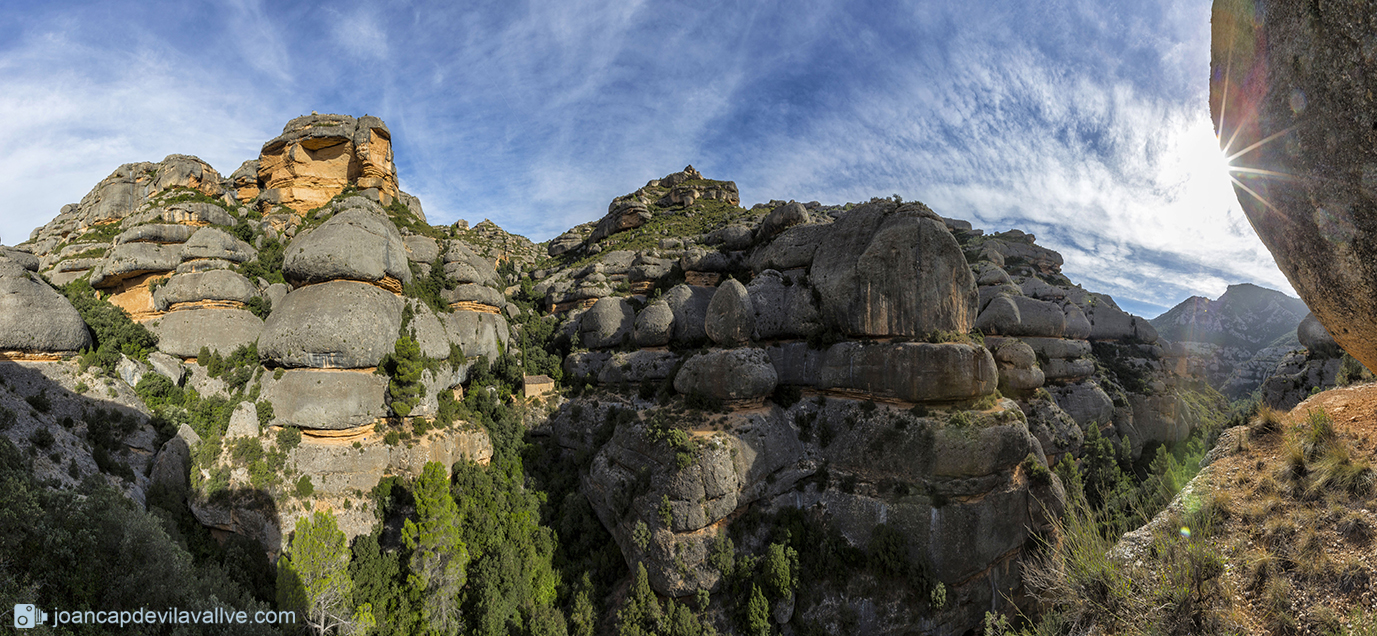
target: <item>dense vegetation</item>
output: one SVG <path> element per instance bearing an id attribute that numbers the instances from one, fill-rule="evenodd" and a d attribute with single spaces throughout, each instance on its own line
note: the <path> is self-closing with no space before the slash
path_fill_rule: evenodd
<path id="1" fill-rule="evenodd" d="M 0 597 L 7 603 L 34 603 L 45 609 L 163 608 L 172 607 L 196 611 L 228 606 L 251 613 L 272 608 L 258 592 L 267 563 L 263 551 L 235 539 L 220 547 L 202 525 L 181 523 L 176 513 L 162 507 L 169 499 L 152 497 L 146 513 L 94 475 L 79 488 L 83 495 L 46 488 L 34 481 L 31 466 L 8 439 L 0 436 L 0 555 Z M 201 634 L 274 634 L 276 629 L 253 625 L 206 626 Z M 82 634 L 109 633 L 104 625 L 69 626 L 67 633 Z"/>
<path id="2" fill-rule="evenodd" d="M 90 329 L 94 340 L 93 347 L 82 354 L 82 364 L 98 366 L 113 371 L 121 353 L 133 358 L 144 360 L 157 344 L 157 337 L 140 324 L 133 321 L 125 311 L 106 300 L 99 298 L 86 280 L 78 279 L 60 289 L 76 309 Z"/>

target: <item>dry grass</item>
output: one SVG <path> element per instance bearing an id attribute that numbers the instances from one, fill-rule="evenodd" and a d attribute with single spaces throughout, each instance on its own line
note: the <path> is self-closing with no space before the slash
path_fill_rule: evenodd
<path id="1" fill-rule="evenodd" d="M 1263 408 L 1250 422 L 1247 436 L 1231 442 L 1233 453 L 1212 464 L 1208 487 L 1197 489 L 1197 498 L 1184 513 L 1160 525 L 1151 547 L 1133 563 L 1117 563 L 1103 555 L 1108 547 L 1089 535 L 1085 511 L 1074 511 L 1059 531 L 1061 541 L 1050 548 L 1048 560 L 1032 569 L 1031 586 L 1064 627 L 1055 633 L 1080 633 L 1093 624 L 1107 634 L 1209 634 L 1218 633 L 1377 636 L 1377 478 L 1377 384 L 1322 393 L 1286 414 Z M 1171 530 L 1185 526 L 1190 533 Z"/>

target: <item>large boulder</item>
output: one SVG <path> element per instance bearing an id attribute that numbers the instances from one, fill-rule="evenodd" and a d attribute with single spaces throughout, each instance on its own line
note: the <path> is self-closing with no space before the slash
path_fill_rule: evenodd
<path id="1" fill-rule="evenodd" d="M 579 331 L 583 345 L 592 349 L 601 349 L 619 346 L 630 340 L 635 320 L 635 313 L 629 302 L 622 298 L 606 297 L 599 300 L 582 316 Z"/>
<path id="2" fill-rule="evenodd" d="M 0 350 L 13 350 L 33 352 L 72 352 L 92 346 L 92 339 L 83 320 L 67 299 L 25 268 L 23 264 L 6 258 L 0 258 Z"/>
<path id="3" fill-rule="evenodd" d="M 111 287 L 128 278 L 154 272 L 165 272 L 174 270 L 180 262 L 180 246 L 141 242 L 116 245 L 106 256 L 101 264 L 92 269 L 90 282 L 93 287 Z"/>
<path id="4" fill-rule="evenodd" d="M 633 335 L 633 341 L 637 347 L 654 347 L 667 345 L 672 337 L 674 321 L 674 313 L 665 300 L 658 300 L 653 302 L 640 312 L 635 321 Z"/>
<path id="5" fill-rule="evenodd" d="M 777 375 L 770 358 L 763 349 L 755 348 L 715 349 L 686 360 L 674 380 L 674 389 L 681 394 L 699 394 L 719 400 L 743 400 L 761 398 L 772 393 L 777 383 Z"/>
<path id="6" fill-rule="evenodd" d="M 791 202 L 774 209 L 764 218 L 756 232 L 756 240 L 760 242 L 769 241 L 782 232 L 794 226 L 809 223 L 810 215 L 801 203 Z"/>
<path id="7" fill-rule="evenodd" d="M 429 264 L 433 263 L 439 256 L 439 245 L 435 239 L 420 235 L 412 235 L 404 237 L 403 241 L 410 260 L 414 262 Z"/>
<path id="8" fill-rule="evenodd" d="M 296 289 L 283 298 L 264 324 L 259 346 L 260 357 L 285 367 L 352 368 L 376 367 L 384 355 L 392 352 L 399 334 L 403 301 L 395 295 L 372 285 L 349 281 L 335 281 Z"/>
<path id="9" fill-rule="evenodd" d="M 156 290 L 153 295 L 154 307 L 159 311 L 166 311 L 170 306 L 180 303 L 211 301 L 229 301 L 241 303 L 247 303 L 250 299 L 259 295 L 256 287 L 246 278 L 231 270 L 212 270 L 207 272 L 174 275 L 161 287 Z"/>
<path id="10" fill-rule="evenodd" d="M 232 413 L 229 424 L 224 435 L 226 438 L 245 437 L 258 437 L 259 431 L 258 411 L 254 402 L 243 401 L 239 403 Z"/>
<path id="11" fill-rule="evenodd" d="M 387 415 L 388 411 L 384 403 L 388 379 L 384 376 L 363 372 L 296 369 L 286 371 L 280 380 L 264 381 L 263 397 L 273 404 L 274 419 L 269 423 L 279 426 L 290 426 L 312 429 L 343 429 L 363 426 Z"/>
<path id="12" fill-rule="evenodd" d="M 1297 331 L 1297 336 L 1300 343 L 1318 357 L 1340 357 L 1343 351 L 1313 313 L 1308 313 L 1298 326 Z"/>
<path id="13" fill-rule="evenodd" d="M 195 357 L 203 346 L 222 355 L 228 355 L 240 347 L 258 342 L 264 327 L 263 321 L 250 312 L 238 309 L 206 308 L 172 312 L 145 324 L 158 338 L 158 349 L 165 353 L 183 358 Z"/>
<path id="14" fill-rule="evenodd" d="M 641 350 L 629 353 L 623 352 L 615 353 L 603 363 L 596 377 L 599 383 L 606 385 L 616 385 L 622 382 L 639 383 L 646 381 L 658 381 L 670 378 L 681 357 L 674 352 L 659 350 Z"/>
<path id="15" fill-rule="evenodd" d="M 497 286 L 498 282 L 496 270 L 491 262 L 479 255 L 465 242 L 458 240 L 446 241 L 447 247 L 444 253 L 445 273 L 459 283 L 471 283 L 480 285 Z"/>
<path id="16" fill-rule="evenodd" d="M 1049 387 L 1048 390 L 1059 407 L 1084 428 L 1093 424 L 1102 425 L 1110 423 L 1113 419 L 1115 411 L 1113 402 L 1098 384 L 1092 381 L 1088 381 L 1060 386 Z"/>
<path id="17" fill-rule="evenodd" d="M 1092 340 L 1137 340 L 1147 343 L 1155 343 L 1159 336 L 1146 319 L 1129 314 L 1118 307 L 1109 296 L 1098 294 L 1091 294 L 1084 312 L 1092 327 L 1088 338 Z"/>
<path id="18" fill-rule="evenodd" d="M 957 400 L 973 398 L 992 393 L 997 387 L 998 375 L 993 357 L 984 347 L 964 344 L 894 343 L 843 342 L 830 347 L 822 357 L 817 382 L 819 388 L 846 389 L 912 402 Z"/>
<path id="19" fill-rule="evenodd" d="M 210 259 L 217 259 L 240 263 L 257 258 L 257 250 L 245 242 L 217 228 L 211 227 L 203 227 L 198 230 L 181 246 L 181 260 Z"/>
<path id="20" fill-rule="evenodd" d="M 344 115 L 312 113 L 289 121 L 280 135 L 262 146 L 258 161 L 258 182 L 262 189 L 258 199 L 264 204 L 285 206 L 300 214 L 323 205 L 351 184 L 363 190 L 375 189 L 381 198 L 394 198 L 400 195 L 389 130 L 380 118 L 369 116 L 356 118 Z"/>
<path id="21" fill-rule="evenodd" d="M 732 278 L 718 286 L 709 304 L 705 320 L 705 332 L 717 344 L 728 347 L 744 346 L 748 344 L 755 329 L 755 311 L 745 286 Z"/>
<path id="22" fill-rule="evenodd" d="M 975 281 L 959 245 L 938 216 L 920 204 L 897 205 L 892 202 L 876 202 L 856 208 L 830 226 L 826 240 L 819 245 L 813 259 L 809 282 L 821 292 L 823 320 L 847 334 L 858 336 L 923 336 L 935 331 L 969 332 L 975 320 L 978 296 Z"/>
<path id="23" fill-rule="evenodd" d="M 709 305 L 715 292 L 715 288 L 681 284 L 676 286 L 663 296 L 673 315 L 673 341 L 688 344 L 698 343 L 706 340 L 705 321 Z"/>
<path id="24" fill-rule="evenodd" d="M 747 287 L 754 312 L 755 333 L 754 337 L 761 340 L 799 338 L 807 336 L 819 328 L 821 319 L 817 307 L 814 303 L 811 288 L 807 285 L 806 276 L 799 272 L 782 273 L 768 268 L 755 277 Z"/>
<path id="25" fill-rule="evenodd" d="M 366 208 L 352 208 L 335 215 L 319 227 L 294 239 L 287 247 L 284 255 L 283 272 L 288 278 L 301 284 L 305 284 L 345 279 L 374 282 L 390 277 L 405 283 L 411 280 L 406 247 L 395 226 L 379 212 Z"/>
<path id="26" fill-rule="evenodd" d="M 810 224 L 790 228 L 756 249 L 750 260 L 751 269 L 758 274 L 769 268 L 781 271 L 799 268 L 806 268 L 811 265 L 819 246 L 830 237 L 834 224 Z"/>
<path id="27" fill-rule="evenodd" d="M 117 235 L 114 241 L 115 245 L 134 242 L 148 242 L 169 244 L 186 242 L 199 228 L 193 226 L 177 224 L 144 224 L 130 228 Z"/>
<path id="28" fill-rule="evenodd" d="M 1013 336 L 1058 337 L 1062 336 L 1066 329 L 1066 314 L 1060 306 L 1054 303 L 1023 296 L 995 297 L 981 312 L 974 326 L 984 333 Z"/>
<path id="29" fill-rule="evenodd" d="M 1377 74 L 1372 73 L 1373 46 L 1370 2 L 1341 7 L 1325 4 L 1263 0 L 1257 3 L 1216 0 L 1211 21 L 1213 42 L 1210 75 L 1210 107 L 1218 137 L 1234 169 L 1236 195 L 1251 224 L 1295 290 L 1338 344 L 1369 368 L 1377 368 L 1377 252 L 1372 221 L 1377 210 L 1377 146 L 1373 142 L 1372 94 L 1377 94 Z"/>
<path id="30" fill-rule="evenodd" d="M 460 346 L 466 357 L 482 356 L 494 361 L 508 342 L 510 335 L 509 326 L 505 319 L 499 315 L 461 310 L 445 314 L 440 317 L 452 342 Z"/>
<path id="31" fill-rule="evenodd" d="M 0 246 L 0 258 L 8 259 L 18 263 L 27 270 L 36 272 L 39 271 L 41 266 L 40 261 L 35 255 L 29 252 L 4 246 Z"/>

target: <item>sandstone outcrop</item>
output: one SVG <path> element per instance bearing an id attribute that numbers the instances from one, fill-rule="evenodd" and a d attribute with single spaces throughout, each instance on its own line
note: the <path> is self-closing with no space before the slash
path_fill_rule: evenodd
<path id="1" fill-rule="evenodd" d="M 969 332 L 975 320 L 977 295 L 974 279 L 955 240 L 937 215 L 919 204 L 898 205 L 875 203 L 857 207 L 830 227 L 827 240 L 819 245 L 812 260 L 809 282 L 822 294 L 821 313 L 824 321 L 849 335 L 880 336 L 920 336 L 935 331 Z"/>
<path id="2" fill-rule="evenodd" d="M 317 228 L 298 236 L 288 245 L 284 255 L 283 271 L 288 279 L 299 286 L 335 280 L 353 280 L 388 285 L 384 280 L 391 279 L 391 287 L 400 292 L 400 285 L 411 280 L 406 247 L 399 233 L 376 203 L 359 197 L 350 197 L 341 202 L 341 210 Z"/>
<path id="3" fill-rule="evenodd" d="M 718 400 L 749 400 L 761 398 L 773 391 L 777 382 L 777 374 L 770 358 L 763 349 L 756 348 L 717 349 L 688 358 L 674 380 L 675 390 L 683 394 L 699 394 Z"/>
<path id="4" fill-rule="evenodd" d="M 257 343 L 265 323 L 252 313 L 239 309 L 213 308 L 201 308 L 192 310 L 176 311 L 150 321 L 145 325 L 159 338 L 158 349 L 162 352 L 185 359 L 197 356 L 200 349 L 204 347 L 222 355 L 229 355 L 240 347 Z"/>
<path id="5" fill-rule="evenodd" d="M 364 191 L 376 191 L 375 199 L 386 206 L 399 196 L 390 132 L 381 119 L 369 116 L 358 118 L 342 115 L 319 115 L 315 113 L 289 121 L 280 136 L 264 144 L 258 160 L 258 200 L 262 206 L 284 206 L 300 214 L 321 206 L 350 185 Z"/>
<path id="6" fill-rule="evenodd" d="M 719 285 L 708 306 L 704 324 L 705 331 L 709 338 L 721 346 L 730 347 L 744 346 L 749 343 L 755 330 L 755 311 L 746 287 L 733 278 Z"/>
<path id="7" fill-rule="evenodd" d="M 645 564 L 654 590 L 679 597 L 700 589 L 718 589 L 723 579 L 707 558 L 724 524 L 750 505 L 767 511 L 794 507 L 838 530 L 853 546 L 866 547 L 882 523 L 898 531 L 910 547 L 908 554 L 948 586 L 948 594 L 975 597 L 978 602 L 946 618 L 954 624 L 976 624 L 987 608 L 1004 603 L 1020 585 L 1015 563 L 1020 546 L 1061 507 L 1064 496 L 1058 483 L 1033 485 L 1021 480 L 1015 467 L 1026 460 L 1037 445 L 1013 402 L 1003 401 L 968 430 L 939 417 L 915 417 L 909 412 L 883 407 L 867 412 L 855 400 L 806 400 L 784 410 L 742 412 L 728 416 L 724 430 L 708 437 L 685 465 L 641 423 L 615 427 L 604 443 L 565 408 L 553 420 L 553 429 L 562 447 L 595 454 L 583 478 L 584 492 L 629 562 Z M 619 406 L 583 403 L 575 408 L 592 412 L 588 421 L 612 421 L 603 411 Z M 900 492 L 874 487 L 881 483 L 906 483 Z M 820 442 L 814 431 L 826 429 L 827 441 Z M 655 419 L 653 410 L 640 414 L 646 421 Z M 647 530 L 648 542 L 636 537 Z"/>

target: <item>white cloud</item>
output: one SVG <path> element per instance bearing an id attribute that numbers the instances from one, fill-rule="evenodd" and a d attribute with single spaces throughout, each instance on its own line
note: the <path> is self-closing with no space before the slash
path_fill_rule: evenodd
<path id="1" fill-rule="evenodd" d="M 1205 107 L 1209 10 L 1207 2 L 1121 5 L 1065 0 L 1051 4 L 928 2 L 886 7 L 820 0 L 787 6 L 708 4 L 689 11 L 668 3 L 575 1 L 524 5 L 409 2 L 383 12 L 363 3 L 316 10 L 234 0 L 223 14 L 226 29 L 186 35 L 178 22 L 129 18 L 128 24 L 95 25 L 74 14 L 27 24 L 24 37 L 0 47 L 0 113 L 11 125 L 0 131 L 0 184 L 14 203 L 0 220 L 0 235 L 10 242 L 73 201 L 122 162 L 159 159 L 172 152 L 196 154 L 227 173 L 255 154 L 288 118 L 314 110 L 382 116 L 392 129 L 403 187 L 422 198 L 432 223 L 488 218 L 539 241 L 603 214 L 610 199 L 691 162 L 711 177 L 737 180 L 746 204 L 777 198 L 839 203 L 898 193 L 991 230 L 1020 227 L 1064 254 L 1067 274 L 1088 287 L 1145 303 L 1170 304 L 1191 292 L 1217 296 L 1228 283 L 1250 281 L 1290 291 L 1220 177 Z M 118 43 L 91 36 L 110 29 L 129 35 Z"/>
<path id="2" fill-rule="evenodd" d="M 170 153 L 196 154 L 226 175 L 257 153 L 258 145 L 275 134 L 273 120 L 280 116 L 244 111 L 225 100 L 224 87 L 215 78 L 204 75 L 200 66 L 167 50 L 119 52 L 91 47 L 59 29 L 35 34 L 13 48 L 0 52 L 0 71 L 6 77 L 0 95 L 0 115 L 8 124 L 0 130 L 0 177 L 0 189 L 7 193 L 8 204 L 0 217 L 0 239 L 10 245 L 27 239 L 31 230 L 54 217 L 62 205 L 78 201 L 93 186 L 123 163 L 160 160 Z"/>

